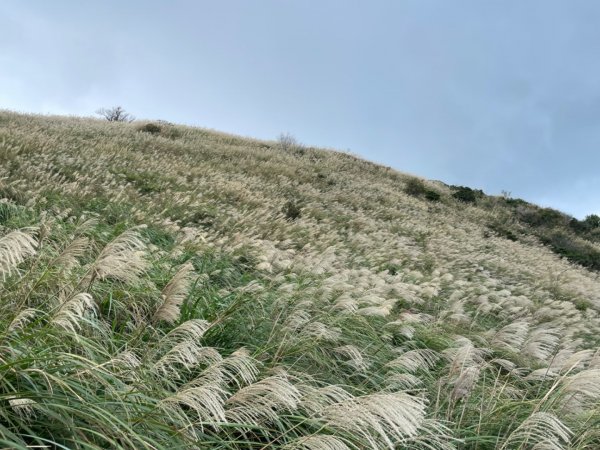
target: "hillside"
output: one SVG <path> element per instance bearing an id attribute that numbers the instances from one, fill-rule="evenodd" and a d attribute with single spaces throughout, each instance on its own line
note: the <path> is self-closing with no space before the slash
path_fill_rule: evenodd
<path id="1" fill-rule="evenodd" d="M 342 450 L 347 449 L 600 449 L 600 280 L 594 266 L 598 249 L 597 231 L 565 216 L 509 198 L 478 196 L 477 202 L 456 198 L 457 188 L 424 181 L 343 153 L 243 138 L 207 130 L 160 123 L 151 126 L 74 118 L 29 116 L 0 111 L 0 261 L 2 304 L 0 311 L 0 448 L 139 449 L 185 448 Z"/>

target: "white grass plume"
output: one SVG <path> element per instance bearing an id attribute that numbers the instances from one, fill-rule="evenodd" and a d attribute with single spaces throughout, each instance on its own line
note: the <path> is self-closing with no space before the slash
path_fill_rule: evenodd
<path id="1" fill-rule="evenodd" d="M 240 423 L 259 424 L 266 420 L 276 421 L 280 412 L 285 411 L 292 411 L 297 408 L 301 395 L 299 390 L 292 384 L 288 380 L 283 372 L 274 376 L 267 377 L 241 389 L 228 399 L 226 403 L 228 408 L 226 414 L 228 420 Z"/>
<path id="2" fill-rule="evenodd" d="M 234 352 L 229 356 L 214 362 L 202 373 L 198 379 L 202 384 L 203 380 L 208 380 L 225 385 L 233 383 L 238 389 L 245 385 L 249 385 L 255 381 L 259 372 L 258 363 L 249 353 L 247 349 L 241 348 Z"/>
<path id="3" fill-rule="evenodd" d="M 28 398 L 19 398 L 12 396 L 7 399 L 11 408 L 11 409 L 21 417 L 26 419 L 30 419 L 35 415 L 36 409 L 39 405 L 35 400 Z"/>
<path id="4" fill-rule="evenodd" d="M 145 259 L 145 245 L 141 239 L 137 231 L 141 226 L 126 231 L 121 234 L 103 248 L 92 267 L 89 277 L 90 282 L 97 278 L 98 280 L 109 279 L 113 279 L 128 283 L 132 283 L 137 281 L 140 274 L 146 270 L 148 262 Z"/>
<path id="5" fill-rule="evenodd" d="M 526 340 L 529 329 L 529 324 L 525 321 L 516 321 L 505 326 L 498 331 L 491 339 L 491 345 L 517 353 L 518 353 Z"/>
<path id="6" fill-rule="evenodd" d="M 423 384 L 423 380 L 417 376 L 409 373 L 393 373 L 387 375 L 385 379 L 385 383 L 388 390 L 395 391 L 411 390 L 419 387 Z"/>
<path id="7" fill-rule="evenodd" d="M 576 369 L 583 369 L 592 359 L 594 355 L 594 351 L 590 349 L 586 349 L 573 353 L 566 358 L 560 362 L 560 371 L 569 373 Z M 550 367 L 554 368 L 556 366 L 553 361 Z"/>
<path id="8" fill-rule="evenodd" d="M 444 356 L 450 361 L 449 374 L 452 376 L 460 375 L 467 367 L 480 366 L 485 362 L 484 357 L 490 353 L 489 349 L 475 347 L 469 339 L 465 338 L 460 338 L 456 341 L 461 346 L 449 348 L 443 351 Z"/>
<path id="9" fill-rule="evenodd" d="M 533 448 L 543 450 L 561 450 L 569 448 L 569 442 L 572 434 L 568 427 L 561 422 L 562 421 L 552 414 L 544 412 L 535 412 L 524 421 L 510 434 L 499 450 L 510 449 Z"/>
<path id="10" fill-rule="evenodd" d="M 321 434 L 318 434 L 305 437 L 302 437 L 283 447 L 286 450 L 350 450 L 349 446 L 345 444 L 342 440 L 334 436 Z"/>
<path id="11" fill-rule="evenodd" d="M 315 321 L 308 324 L 304 327 L 300 333 L 301 337 L 322 341 L 335 342 L 340 339 L 341 333 L 341 329 L 337 327 L 330 326 L 318 321 Z"/>
<path id="12" fill-rule="evenodd" d="M 385 446 L 393 450 L 398 442 L 417 435 L 425 418 L 425 401 L 421 398 L 412 396 L 402 392 L 396 393 L 377 393 L 360 397 L 352 398 L 325 408 L 320 415 L 326 422 L 328 428 L 361 437 L 362 442 L 374 449 L 380 449 Z"/>
<path id="13" fill-rule="evenodd" d="M 170 343 L 179 343 L 185 341 L 192 341 L 196 342 L 200 340 L 204 334 L 209 329 L 210 325 L 208 321 L 201 319 L 191 319 L 184 322 L 169 332 L 165 337 L 164 341 Z"/>
<path id="14" fill-rule="evenodd" d="M 225 415 L 224 404 L 226 393 L 219 385 L 208 385 L 191 387 L 182 389 L 173 395 L 162 400 L 161 403 L 163 407 L 172 408 L 177 408 L 182 415 L 188 413 L 180 407 L 183 405 L 194 412 L 200 422 L 210 422 L 213 426 L 226 421 Z"/>
<path id="15" fill-rule="evenodd" d="M 439 359 L 439 354 L 433 350 L 429 349 L 414 349 L 406 352 L 385 365 L 389 368 L 403 370 L 412 373 L 418 370 L 428 369 L 434 366 Z"/>
<path id="16" fill-rule="evenodd" d="M 20 311 L 18 315 L 14 318 L 8 326 L 7 329 L 10 332 L 16 332 L 20 330 L 26 326 L 40 311 L 32 308 L 27 308 L 21 311 Z"/>
<path id="17" fill-rule="evenodd" d="M 37 241 L 32 235 L 34 231 L 30 230 L 24 231 L 16 230 L 0 238 L 0 275 L 3 281 L 15 271 L 18 265 L 36 253 Z"/>
<path id="18" fill-rule="evenodd" d="M 309 384 L 298 384 L 298 388 L 302 396 L 299 405 L 299 409 L 305 411 L 311 415 L 314 415 L 326 407 L 343 402 L 354 397 L 342 387 L 334 385 L 330 385 L 319 387 Z"/>
<path id="19" fill-rule="evenodd" d="M 166 375 L 170 374 L 176 378 L 180 378 L 180 372 L 183 368 L 189 370 L 202 363 L 209 365 L 219 361 L 223 358 L 218 351 L 211 347 L 202 347 L 191 341 L 184 341 L 176 345 L 163 356 L 154 364 L 153 368 L 156 372 L 161 373 Z"/>
<path id="20" fill-rule="evenodd" d="M 181 306 L 188 295 L 190 285 L 192 280 L 193 270 L 193 266 L 190 261 L 181 267 L 162 291 L 161 296 L 162 302 L 156 311 L 154 317 L 154 322 L 163 321 L 173 324 L 179 319 Z"/>
<path id="21" fill-rule="evenodd" d="M 133 370 L 137 368 L 142 364 L 140 359 L 132 350 L 126 350 L 121 352 L 111 359 L 107 364 L 107 365 L 118 368 L 128 370 Z"/>
<path id="22" fill-rule="evenodd" d="M 480 368 L 476 366 L 471 366 L 465 368 L 459 376 L 454 382 L 454 387 L 451 393 L 451 397 L 453 401 L 456 401 L 468 397 L 479 378 L 480 372 Z"/>
<path id="23" fill-rule="evenodd" d="M 561 329 L 551 327 L 544 325 L 542 325 L 531 331 L 531 332 L 522 349 L 524 355 L 529 356 L 544 361 L 548 359 L 552 355 L 560 340 Z"/>
<path id="24" fill-rule="evenodd" d="M 85 237 L 78 237 L 69 243 L 59 255 L 54 259 L 54 264 L 59 267 L 68 272 L 79 264 L 78 259 L 83 256 L 89 247 L 89 239 Z"/>
<path id="25" fill-rule="evenodd" d="M 565 379 L 561 390 L 563 394 L 563 406 L 574 400 L 581 402 L 582 401 L 596 401 L 600 399 L 600 369 L 587 369 L 570 376 Z"/>
<path id="26" fill-rule="evenodd" d="M 360 372 L 366 371 L 370 365 L 368 361 L 357 347 L 353 345 L 345 345 L 335 348 L 333 351 L 337 354 L 341 355 L 344 359 L 345 364 L 356 370 Z"/>
<path id="27" fill-rule="evenodd" d="M 89 293 L 79 293 L 70 299 L 64 302 L 59 308 L 52 319 L 52 323 L 64 329 L 75 333 L 81 329 L 81 323 L 85 318 L 86 315 L 95 315 L 97 309 L 96 304 L 92 297 Z"/>

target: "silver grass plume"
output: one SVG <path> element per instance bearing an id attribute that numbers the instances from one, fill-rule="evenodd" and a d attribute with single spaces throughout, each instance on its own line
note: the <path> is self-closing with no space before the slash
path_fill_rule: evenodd
<path id="1" fill-rule="evenodd" d="M 495 333 L 491 340 L 491 345 L 517 353 L 518 353 L 526 340 L 529 329 L 529 324 L 525 321 L 516 321 L 505 326 Z"/>
<path id="2" fill-rule="evenodd" d="M 8 400 L 10 406 L 13 411 L 23 418 L 29 419 L 33 417 L 38 404 L 35 400 L 27 398 L 18 398 L 12 395 Z"/>
<path id="3" fill-rule="evenodd" d="M 510 434 L 499 450 L 521 448 L 533 448 L 541 450 L 561 450 L 569 448 L 570 437 L 572 433 L 557 417 L 549 413 L 543 412 L 536 412 L 530 416 Z"/>
<path id="4" fill-rule="evenodd" d="M 282 448 L 286 450 L 350 450 L 350 447 L 344 443 L 341 439 L 330 435 L 316 434 L 315 435 L 299 438 Z"/>
<path id="5" fill-rule="evenodd" d="M 349 399 L 325 408 L 321 413 L 321 418 L 325 420 L 328 428 L 360 436 L 364 443 L 375 449 L 380 449 L 384 446 L 394 450 L 398 442 L 418 435 L 425 419 L 425 400 L 402 392 L 396 393 L 378 393 Z"/>
<path id="6" fill-rule="evenodd" d="M 164 321 L 173 324 L 179 319 L 181 306 L 188 294 L 190 285 L 192 280 L 193 270 L 193 266 L 190 261 L 181 267 L 162 291 L 161 295 L 162 303 L 155 312 L 153 322 Z"/>
<path id="7" fill-rule="evenodd" d="M 329 326 L 319 321 L 315 321 L 308 324 L 304 327 L 300 333 L 302 337 L 308 338 L 320 341 L 324 341 L 335 342 L 339 339 L 342 333 L 340 328 L 338 327 Z"/>
<path id="8" fill-rule="evenodd" d="M 594 350 L 588 349 L 573 353 L 566 358 L 560 361 L 560 371 L 568 373 L 576 369 L 583 369 L 587 363 L 589 363 L 592 359 L 594 354 Z M 558 367 L 553 362 L 550 366 L 552 368 Z"/>
<path id="9" fill-rule="evenodd" d="M 183 341 L 199 341 L 207 330 L 209 329 L 210 325 L 208 321 L 201 319 L 191 319 L 184 322 L 169 332 L 165 337 L 164 341 L 170 343 L 179 343 Z"/>
<path id="10" fill-rule="evenodd" d="M 90 284 L 95 279 L 101 280 L 110 278 L 128 283 L 132 283 L 138 281 L 138 277 L 147 268 L 147 262 L 144 258 L 145 252 L 145 245 L 138 234 L 137 230 L 144 227 L 140 226 L 124 232 L 118 236 L 111 242 L 104 247 L 94 263 L 88 276 L 87 280 Z"/>
<path id="11" fill-rule="evenodd" d="M 211 347 L 202 347 L 191 341 L 183 341 L 172 348 L 154 364 L 153 368 L 155 372 L 173 376 L 180 379 L 180 373 L 182 368 L 189 370 L 200 364 L 204 363 L 209 365 L 221 360 L 222 358 L 219 352 L 215 349 Z"/>
<path id="12" fill-rule="evenodd" d="M 429 349 L 414 349 L 406 352 L 386 364 L 387 367 L 393 369 L 399 369 L 411 373 L 421 369 L 429 369 L 435 365 L 439 358 L 439 354 L 433 350 Z"/>
<path id="13" fill-rule="evenodd" d="M 22 231 L 16 230 L 0 238 L 0 273 L 3 281 L 15 271 L 18 265 L 22 263 L 27 258 L 34 255 L 36 251 L 37 242 L 32 235 L 33 230 Z"/>
<path id="14" fill-rule="evenodd" d="M 321 387 L 316 387 L 309 384 L 299 384 L 297 387 L 301 394 L 301 399 L 299 403 L 299 409 L 307 412 L 308 414 L 313 415 L 319 412 L 324 408 L 353 398 L 354 397 L 340 386 L 333 385 L 329 385 Z"/>
<path id="15" fill-rule="evenodd" d="M 451 397 L 453 401 L 468 397 L 479 378 L 480 372 L 480 368 L 476 366 L 472 366 L 470 367 L 466 367 L 459 376 L 454 382 L 454 387 L 451 393 Z"/>
<path id="16" fill-rule="evenodd" d="M 423 380 L 417 376 L 409 373 L 393 373 L 387 375 L 385 379 L 386 390 L 392 391 L 396 391 L 409 390 L 417 388 L 423 384 Z"/>
<path id="17" fill-rule="evenodd" d="M 84 255 L 89 246 L 89 239 L 85 237 L 78 237 L 69 243 L 65 249 L 58 255 L 54 261 L 54 264 L 66 271 L 69 271 L 78 265 L 78 258 Z"/>
<path id="18" fill-rule="evenodd" d="M 524 355 L 532 357 L 543 361 L 548 359 L 553 353 L 560 341 L 560 335 L 562 330 L 558 328 L 553 328 L 546 325 L 542 325 L 531 331 L 529 336 L 522 349 Z"/>
<path id="19" fill-rule="evenodd" d="M 367 359 L 363 355 L 361 351 L 354 345 L 344 345 L 334 349 L 334 352 L 340 355 L 345 358 L 344 363 L 356 370 L 360 372 L 366 371 L 370 365 Z"/>
<path id="20" fill-rule="evenodd" d="M 90 294 L 86 293 L 79 293 L 70 299 L 64 302 L 59 308 L 52 319 L 52 323 L 68 331 L 75 333 L 81 329 L 81 323 L 85 318 L 86 315 L 95 315 L 97 307 L 95 302 Z"/>
<path id="21" fill-rule="evenodd" d="M 141 360 L 133 351 L 127 350 L 118 354 L 106 363 L 106 365 L 118 369 L 131 371 L 137 368 L 141 365 Z"/>
<path id="22" fill-rule="evenodd" d="M 209 422 L 213 425 L 217 425 L 226 421 L 225 415 L 224 404 L 226 393 L 220 386 L 208 384 L 203 386 L 185 387 L 173 395 L 162 400 L 161 404 L 164 409 L 177 409 L 182 416 L 187 413 L 180 407 L 184 406 L 195 412 L 200 422 Z"/>
<path id="23" fill-rule="evenodd" d="M 542 368 L 531 371 L 527 376 L 523 378 L 528 381 L 541 381 L 553 379 L 557 377 L 558 373 L 554 371 L 550 368 Z"/>
<path id="24" fill-rule="evenodd" d="M 255 424 L 259 424 L 267 420 L 276 421 L 280 412 L 288 411 L 292 411 L 297 408 L 301 395 L 297 387 L 289 382 L 283 371 L 280 374 L 262 379 L 255 383 L 241 389 L 228 399 L 226 403 L 227 407 L 226 416 L 229 421 L 234 421 L 240 423 Z"/>
<path id="25" fill-rule="evenodd" d="M 494 358 L 488 362 L 493 365 L 496 365 L 508 372 L 519 376 L 523 375 L 526 369 L 522 368 L 518 368 L 514 362 L 505 359 L 499 358 Z"/>
<path id="26" fill-rule="evenodd" d="M 84 234 L 90 231 L 97 226 L 99 221 L 96 217 L 92 217 L 86 218 L 82 217 L 79 219 L 84 219 L 83 222 L 77 224 L 76 233 L 79 235 Z"/>
<path id="27" fill-rule="evenodd" d="M 32 308 L 27 308 L 21 311 L 20 311 L 18 315 L 12 320 L 7 329 L 10 332 L 16 332 L 20 330 L 28 324 L 40 311 Z"/>
<path id="28" fill-rule="evenodd" d="M 203 380 L 209 380 L 223 384 L 234 383 L 239 389 L 244 385 L 249 385 L 255 381 L 259 372 L 257 361 L 250 355 L 247 349 L 241 348 L 234 352 L 229 356 L 220 360 L 216 361 L 207 368 L 200 376 L 198 380 L 203 383 Z"/>
<path id="29" fill-rule="evenodd" d="M 597 401 L 600 397 L 600 369 L 588 369 L 568 377 L 564 380 L 563 384 L 562 393 L 567 395 L 564 396 L 563 405 L 565 405 L 574 400 L 578 400 Z"/>
<path id="30" fill-rule="evenodd" d="M 452 375 L 460 375 L 466 367 L 479 366 L 485 362 L 484 357 L 490 353 L 490 349 L 480 348 L 476 348 L 469 339 L 462 337 L 456 340 L 461 346 L 449 348 L 443 351 L 444 356 L 450 361 L 449 374 Z"/>

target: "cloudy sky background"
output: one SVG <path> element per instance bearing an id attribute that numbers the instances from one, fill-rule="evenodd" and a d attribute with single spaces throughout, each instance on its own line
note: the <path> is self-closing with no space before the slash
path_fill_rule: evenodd
<path id="1" fill-rule="evenodd" d="M 59 1 L 3 0 L 0 4 L 0 108 L 29 112 L 90 115 L 101 106 L 121 105 L 139 118 L 162 119 L 273 140 L 280 132 L 289 132 L 305 144 L 349 150 L 366 158 L 422 177 L 479 188 L 493 195 L 508 190 L 513 196 L 560 209 L 579 218 L 600 210 L 600 2 L 593 0 L 536 1 L 424 0 L 353 1 L 349 0 L 94 1 Z"/>

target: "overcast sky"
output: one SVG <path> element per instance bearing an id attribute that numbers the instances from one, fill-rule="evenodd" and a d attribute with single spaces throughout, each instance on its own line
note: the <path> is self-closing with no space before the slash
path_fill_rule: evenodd
<path id="1" fill-rule="evenodd" d="M 272 140 L 282 132 L 289 132 L 303 143 L 352 151 L 368 159 L 428 178 L 479 188 L 493 195 L 505 190 L 519 197 L 581 217 L 600 212 L 600 1 L 365 0 L 111 1 L 54 1 L 2 0 L 0 7 L 0 108 L 30 112 L 91 115 L 98 107 L 120 105 L 138 117 L 168 120 Z"/>

